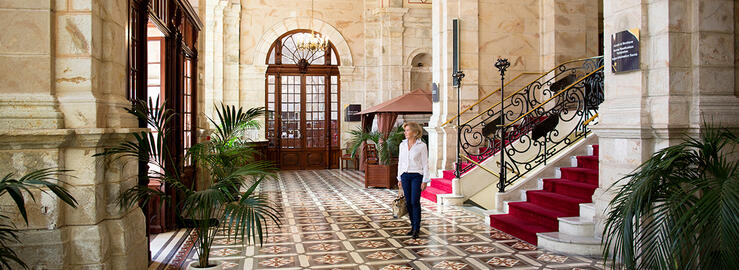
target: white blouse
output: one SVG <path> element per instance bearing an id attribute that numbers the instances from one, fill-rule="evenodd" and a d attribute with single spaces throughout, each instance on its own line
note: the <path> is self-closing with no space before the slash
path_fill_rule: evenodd
<path id="1" fill-rule="evenodd" d="M 397 179 L 401 181 L 401 175 L 406 172 L 411 173 L 419 173 L 423 175 L 423 182 L 426 183 L 430 182 L 430 176 L 428 172 L 428 153 L 427 146 L 418 138 L 409 151 L 408 146 L 408 139 L 401 141 L 399 148 L 398 174 Z"/>

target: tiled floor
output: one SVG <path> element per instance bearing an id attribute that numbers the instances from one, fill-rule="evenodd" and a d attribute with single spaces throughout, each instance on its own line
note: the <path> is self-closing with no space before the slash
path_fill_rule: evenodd
<path id="1" fill-rule="evenodd" d="M 223 238 L 216 240 L 212 252 L 211 259 L 225 261 L 224 269 L 459 269 L 600 269 L 602 265 L 597 261 L 584 257 L 553 254 L 521 241 L 487 226 L 482 218 L 456 207 L 445 207 L 442 212 L 435 204 L 423 199 L 422 229 L 420 239 L 412 239 L 404 234 L 411 228 L 407 218 L 394 219 L 389 204 L 396 195 L 396 190 L 376 189 L 365 189 L 362 183 L 362 176 L 355 171 L 320 170 L 316 171 L 291 171 L 279 172 L 279 180 L 262 183 L 261 192 L 266 193 L 280 206 L 283 214 L 283 227 L 269 226 L 270 234 L 263 246 L 241 246 L 238 240 Z M 190 248 L 192 239 L 187 239 L 177 252 L 168 252 L 173 256 L 160 256 L 162 263 L 153 263 L 150 269 L 175 269 L 182 268 L 197 257 Z"/>

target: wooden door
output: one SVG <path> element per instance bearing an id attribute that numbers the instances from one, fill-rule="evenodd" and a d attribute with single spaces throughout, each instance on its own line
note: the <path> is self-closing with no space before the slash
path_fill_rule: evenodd
<path id="1" fill-rule="evenodd" d="M 327 168 L 329 157 L 327 120 L 326 77 L 311 75 L 281 75 L 280 80 L 280 116 L 278 137 L 280 153 L 279 152 L 280 165 L 281 169 L 316 169 Z"/>

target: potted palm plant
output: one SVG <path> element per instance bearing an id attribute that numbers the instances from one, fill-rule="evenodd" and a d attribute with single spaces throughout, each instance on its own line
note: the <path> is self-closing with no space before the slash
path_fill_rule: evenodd
<path id="1" fill-rule="evenodd" d="M 24 194 L 28 194 L 34 202 L 35 199 L 31 191 L 43 187 L 48 188 L 40 190 L 46 194 L 49 190 L 63 202 L 74 208 L 77 206 L 77 202 L 66 189 L 62 186 L 62 182 L 58 180 L 58 176 L 62 175 L 68 171 L 48 168 L 33 171 L 24 175 L 19 178 L 15 178 L 15 174 L 9 173 L 0 179 L 0 197 L 9 194 L 27 226 L 28 220 Z M 0 269 L 12 269 L 11 265 L 14 264 L 24 269 L 28 269 L 28 267 L 20 258 L 14 249 L 8 245 L 21 242 L 16 233 L 16 226 L 12 222 L 9 216 L 0 213 Z"/>
<path id="2" fill-rule="evenodd" d="M 101 154 L 117 158 L 125 156 L 135 157 L 140 161 L 146 161 L 163 171 L 150 171 L 147 177 L 159 180 L 164 185 L 177 191 L 182 199 L 176 206 L 182 220 L 181 225 L 193 228 L 197 234 L 195 247 L 198 257 L 187 269 L 221 269 L 221 263 L 210 262 L 210 251 L 217 232 L 222 231 L 227 233 L 229 237 L 241 238 L 243 244 L 260 243 L 266 234 L 265 227 L 268 220 L 279 225 L 279 214 L 267 197 L 256 192 L 258 185 L 265 179 L 274 177 L 274 167 L 266 161 L 254 161 L 255 152 L 241 139 L 243 130 L 254 125 L 253 119 L 264 113 L 264 108 L 255 108 L 244 111 L 233 106 L 222 105 L 216 108 L 218 120 L 208 119 L 215 125 L 215 132 L 210 140 L 193 145 L 187 154 L 200 168 L 208 172 L 208 178 L 201 189 L 185 185 L 179 170 L 180 166 L 174 166 L 167 144 L 169 137 L 168 123 L 172 118 L 172 113 L 160 106 L 154 107 L 150 100 L 148 105 L 144 102 L 138 102 L 129 112 L 146 121 L 154 129 L 136 133 L 133 140 L 112 148 L 107 149 Z M 142 186 L 136 186 L 123 192 L 118 201 L 122 207 L 133 207 L 142 202 L 147 202 L 154 196 L 158 196 L 165 203 L 171 204 L 173 199 L 159 189 Z"/>
<path id="3" fill-rule="evenodd" d="M 372 186 L 389 188 L 393 188 L 397 186 L 397 169 L 398 163 L 397 158 L 399 153 L 398 148 L 404 137 L 403 130 L 400 126 L 393 129 L 386 139 L 382 140 L 382 134 L 378 132 L 365 132 L 361 130 L 354 130 L 350 131 L 351 143 L 351 150 L 352 156 L 356 155 L 359 148 L 369 140 L 377 146 L 379 164 L 368 164 L 365 170 L 365 186 Z"/>
<path id="4" fill-rule="evenodd" d="M 621 180 L 629 181 L 617 188 L 615 184 L 610 188 L 619 191 L 610 203 L 603 235 L 604 257 L 613 262 L 612 266 L 630 269 L 738 269 L 739 247 L 739 165 L 735 148 L 738 142 L 737 138 L 730 130 L 710 127 L 704 128 L 698 138 L 689 138 L 680 144 L 661 149 L 634 171 Z"/>

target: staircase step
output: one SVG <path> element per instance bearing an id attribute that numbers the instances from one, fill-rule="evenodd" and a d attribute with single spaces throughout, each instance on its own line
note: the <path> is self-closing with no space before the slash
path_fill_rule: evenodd
<path id="1" fill-rule="evenodd" d="M 574 167 L 568 167 L 564 168 L 560 168 L 561 178 L 566 179 L 587 183 L 595 185 L 598 185 L 598 170 L 584 168 Z"/>
<path id="2" fill-rule="evenodd" d="M 514 236 L 522 240 L 535 245 L 537 244 L 537 238 L 536 234 L 542 232 L 548 232 L 552 230 L 540 225 L 531 223 L 525 220 L 508 214 L 502 215 L 490 215 L 490 222 L 491 226 Z"/>
<path id="3" fill-rule="evenodd" d="M 437 188 L 446 192 L 446 193 L 450 193 L 453 191 L 452 186 L 452 180 L 441 178 L 435 178 L 431 180 L 430 188 L 431 187 Z"/>
<path id="4" fill-rule="evenodd" d="M 593 153 L 593 155 L 598 156 L 599 156 L 599 145 L 592 145 Z"/>
<path id="5" fill-rule="evenodd" d="M 559 226 L 558 218 L 568 216 L 563 212 L 557 211 L 553 209 L 540 206 L 530 202 L 512 202 L 508 204 L 509 210 L 509 214 L 533 224 L 538 224 L 545 227 L 551 231 L 557 231 Z"/>
<path id="6" fill-rule="evenodd" d="M 526 192 L 527 196 L 527 201 L 545 207 L 553 209 L 559 211 L 564 212 L 568 216 L 575 216 L 579 215 L 579 203 L 587 203 L 591 201 L 587 201 L 580 199 L 556 193 L 546 191 L 542 190 L 530 190 Z"/>
<path id="7" fill-rule="evenodd" d="M 436 203 L 437 201 L 437 194 L 447 194 L 450 192 L 446 192 L 440 189 L 433 187 L 427 187 L 426 189 L 421 192 L 421 197 L 425 198 L 432 201 Z"/>
<path id="8" fill-rule="evenodd" d="M 539 246 L 544 249 L 561 251 L 565 251 L 570 254 L 574 255 L 587 256 L 593 257 L 602 255 L 601 240 L 591 236 L 578 236 L 570 235 L 560 232 L 546 232 L 542 233 L 538 233 Z"/>
<path id="9" fill-rule="evenodd" d="M 451 180 L 457 177 L 454 176 L 454 170 L 444 170 L 443 173 L 443 178 L 449 180 Z"/>
<path id="10" fill-rule="evenodd" d="M 559 224 L 559 232 L 575 236 L 587 236 L 591 237 L 594 236 L 594 223 L 591 219 L 587 219 L 577 216 L 573 217 L 562 217 L 558 218 Z"/>
<path id="11" fill-rule="evenodd" d="M 599 168 L 599 157 L 597 156 L 577 156 L 577 167 L 591 169 L 598 170 Z"/>
<path id="12" fill-rule="evenodd" d="M 594 190 L 599 186 L 586 183 L 564 179 L 551 178 L 549 179 L 543 179 L 544 186 L 543 190 L 568 196 L 584 200 L 592 200 L 592 195 L 594 192 Z"/>

